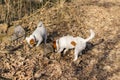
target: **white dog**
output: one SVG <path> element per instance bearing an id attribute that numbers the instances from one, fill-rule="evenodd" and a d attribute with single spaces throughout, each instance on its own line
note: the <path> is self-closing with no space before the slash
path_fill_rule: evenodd
<path id="1" fill-rule="evenodd" d="M 30 47 L 33 47 L 36 44 L 36 47 L 39 46 L 39 44 L 44 40 L 45 44 L 46 44 L 46 40 L 47 40 L 47 32 L 42 22 L 39 22 L 39 24 L 37 26 L 36 30 L 29 37 L 26 37 L 26 40 L 28 44 L 30 45 Z M 37 43 L 37 44 L 36 43 Z"/>
<path id="2" fill-rule="evenodd" d="M 58 39 L 53 42 L 53 48 L 55 49 L 56 52 L 61 53 L 64 50 L 64 53 L 66 53 L 66 51 L 73 48 L 75 48 L 75 53 L 74 53 L 74 61 L 76 61 L 78 57 L 78 55 L 80 53 L 82 54 L 81 52 L 83 49 L 85 49 L 86 46 L 86 42 L 87 42 L 90 40 L 95 36 L 95 33 L 91 29 L 90 32 L 91 34 L 90 37 L 86 39 L 84 39 L 80 37 L 66 36 L 60 38 L 60 39 Z M 65 49 L 65 50 L 64 50 Z"/>

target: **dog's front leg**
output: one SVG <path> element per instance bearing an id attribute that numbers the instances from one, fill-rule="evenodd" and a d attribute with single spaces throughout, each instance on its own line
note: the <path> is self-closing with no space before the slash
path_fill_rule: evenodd
<path id="1" fill-rule="evenodd" d="M 60 48 L 58 52 L 59 53 L 61 53 L 62 52 L 64 48 Z"/>
<path id="2" fill-rule="evenodd" d="M 37 48 L 39 46 L 42 41 L 42 40 L 43 39 L 39 40 L 36 46 Z"/>
<path id="3" fill-rule="evenodd" d="M 70 49 L 67 48 L 64 50 L 64 54 Z"/>

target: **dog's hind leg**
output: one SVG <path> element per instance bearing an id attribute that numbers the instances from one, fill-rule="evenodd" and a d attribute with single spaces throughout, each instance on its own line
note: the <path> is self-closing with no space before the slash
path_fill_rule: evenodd
<path id="1" fill-rule="evenodd" d="M 75 49 L 74 58 L 73 62 L 74 61 L 76 61 L 78 57 L 79 52 L 77 52 L 79 51 Z"/>
<path id="2" fill-rule="evenodd" d="M 74 56 L 74 60 L 72 61 L 76 61 L 78 59 L 78 55 L 79 53 L 82 54 L 83 47 L 80 47 L 78 44 L 75 48 Z"/>
<path id="3" fill-rule="evenodd" d="M 44 38 L 44 42 L 46 45 L 47 41 L 47 35 L 45 33 Z"/>

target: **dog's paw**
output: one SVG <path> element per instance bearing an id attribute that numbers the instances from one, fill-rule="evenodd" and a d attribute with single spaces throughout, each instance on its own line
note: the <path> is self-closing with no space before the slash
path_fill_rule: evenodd
<path id="1" fill-rule="evenodd" d="M 37 48 L 39 45 L 36 45 Z"/>
<path id="2" fill-rule="evenodd" d="M 78 58 L 74 58 L 73 61 L 76 61 L 77 59 Z"/>

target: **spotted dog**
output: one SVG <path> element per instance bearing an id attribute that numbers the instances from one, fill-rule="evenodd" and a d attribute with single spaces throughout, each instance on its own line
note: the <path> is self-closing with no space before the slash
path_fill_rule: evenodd
<path id="1" fill-rule="evenodd" d="M 66 51 L 70 50 L 68 49 L 73 49 L 74 47 L 74 61 L 76 61 L 78 57 L 79 52 L 81 55 L 82 53 L 81 54 L 82 50 L 84 50 L 86 46 L 86 43 L 93 38 L 94 38 L 95 34 L 93 31 L 93 30 L 90 29 L 90 31 L 91 35 L 86 39 L 84 39 L 80 37 L 66 36 L 64 36 L 58 39 L 53 42 L 53 47 L 55 50 L 55 52 L 60 53 L 64 50 L 64 53 L 66 53 Z"/>
<path id="2" fill-rule="evenodd" d="M 35 44 L 37 48 L 44 39 L 44 42 L 46 45 L 47 33 L 46 29 L 41 21 L 40 21 L 37 26 L 37 27 L 33 33 L 28 37 L 26 37 L 26 39 L 27 43 L 31 46 L 29 47 L 33 47 Z"/>

